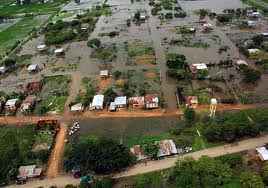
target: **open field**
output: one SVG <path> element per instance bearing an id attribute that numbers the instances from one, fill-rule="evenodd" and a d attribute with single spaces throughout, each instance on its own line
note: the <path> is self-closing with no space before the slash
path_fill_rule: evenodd
<path id="1" fill-rule="evenodd" d="M 13 25 L 4 30 L 0 32 L 0 56 L 3 56 L 17 45 L 18 43 L 23 41 L 29 34 L 29 33 L 33 31 L 33 29 L 37 28 L 49 17 L 45 16 L 30 17 L 32 16 L 23 18 L 19 21 Z"/>
<path id="2" fill-rule="evenodd" d="M 13 4 L 17 1 L 11 0 L 4 0 L 4 1 L 3 5 L 1 0 L 0 11 L 0 15 L 10 16 L 14 16 L 17 14 L 27 14 L 31 13 L 36 14 L 46 14 L 53 13 L 60 10 L 61 5 L 62 5 L 69 1 L 67 0 L 55 0 L 55 1 L 42 4 L 38 3 L 35 3 L 27 5 L 19 5 Z"/>

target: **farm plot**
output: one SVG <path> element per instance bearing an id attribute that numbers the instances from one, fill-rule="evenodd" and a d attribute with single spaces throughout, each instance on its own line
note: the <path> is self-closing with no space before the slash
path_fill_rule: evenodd
<path id="1" fill-rule="evenodd" d="M 66 99 L 67 101 L 70 78 L 67 76 L 60 75 L 58 76 L 45 77 L 43 81 L 44 85 L 39 97 L 40 97 L 41 102 L 37 104 L 37 106 L 35 110 L 35 113 L 40 114 L 44 114 L 48 112 L 59 113 L 63 112 Z"/>

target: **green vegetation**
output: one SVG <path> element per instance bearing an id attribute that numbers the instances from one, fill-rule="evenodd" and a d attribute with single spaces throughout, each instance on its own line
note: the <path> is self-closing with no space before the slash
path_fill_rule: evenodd
<path id="1" fill-rule="evenodd" d="M 184 79 L 189 78 L 189 74 L 186 70 L 187 66 L 188 66 L 186 61 L 186 57 L 183 55 L 179 54 L 175 54 L 171 53 L 173 54 L 167 54 L 167 59 L 166 63 L 168 68 L 169 68 L 167 72 L 169 76 L 173 77 L 177 79 Z"/>
<path id="2" fill-rule="evenodd" d="M 117 52 L 117 48 L 115 44 L 114 44 L 107 46 L 103 46 L 94 50 L 91 55 L 92 58 L 96 58 L 102 61 L 106 62 L 110 62 L 114 60 L 117 56 L 116 54 Z"/>
<path id="3" fill-rule="evenodd" d="M 268 119 L 268 109 L 256 109 L 252 110 L 245 110 L 240 112 L 234 113 L 224 113 L 217 117 L 213 120 L 204 123 L 204 128 L 203 133 L 207 140 L 211 142 L 232 142 L 239 139 L 246 137 L 255 137 L 263 131 L 267 131 L 267 127 L 266 127 Z"/>
<path id="4" fill-rule="evenodd" d="M 136 42 L 126 43 L 126 46 L 128 53 L 129 56 L 132 57 L 147 55 L 154 55 L 154 51 L 153 47 L 150 46 L 150 45 L 142 43 L 141 41 L 134 41 Z"/>
<path id="5" fill-rule="evenodd" d="M 239 70 L 240 70 L 243 76 L 243 81 L 247 83 L 257 83 L 255 82 L 261 78 L 261 72 L 252 68 L 248 67 L 250 66 L 245 66 L 241 65 Z"/>
<path id="6" fill-rule="evenodd" d="M 33 147 L 38 143 L 52 144 L 52 140 L 48 139 L 44 139 L 44 136 L 40 136 L 44 133 L 41 132 L 46 132 L 51 135 L 52 139 L 55 132 L 50 130 L 46 127 L 42 128 L 42 130 L 36 130 L 31 124 L 27 126 L 19 127 L 12 126 L 6 127 L 0 127 L 0 135 L 1 139 L 0 150 L 0 184 L 7 183 L 16 178 L 18 172 L 17 170 L 19 166 L 24 165 L 29 165 L 34 164 L 41 165 L 46 163 L 48 159 L 49 152 L 50 150 L 44 153 L 33 151 Z"/>
<path id="7" fill-rule="evenodd" d="M 81 137 L 78 141 L 69 145 L 69 148 L 66 153 L 65 167 L 67 171 L 71 170 L 75 167 L 80 167 L 82 174 L 86 174 L 92 171 L 99 174 L 108 174 L 112 172 L 117 171 L 129 166 L 134 162 L 134 158 L 130 154 L 128 148 L 111 140 L 106 139 L 102 138 L 88 137 Z"/>
<path id="8" fill-rule="evenodd" d="M 31 17 L 25 17 L 23 18 L 15 24 L 4 30 L 5 31 L 0 32 L 0 59 L 2 59 L 9 51 L 13 49 L 31 32 L 42 24 L 42 19 L 39 17 L 33 17 L 29 16 Z"/>
<path id="9" fill-rule="evenodd" d="M 91 101 L 92 101 L 94 96 L 96 92 L 95 84 L 94 83 L 92 79 L 84 77 L 86 78 L 83 78 L 82 83 L 83 88 L 82 90 L 76 98 L 74 103 L 82 103 L 83 105 L 84 106 L 88 106 Z"/>
<path id="10" fill-rule="evenodd" d="M 41 92 L 40 93 L 41 102 L 37 104 L 35 111 L 35 113 L 40 114 L 44 114 L 48 112 L 52 112 L 53 111 L 57 113 L 63 112 L 66 99 L 67 99 L 70 79 L 68 76 L 63 76 L 61 75 L 59 76 L 45 77 L 43 81 L 44 85 Z"/>
<path id="11" fill-rule="evenodd" d="M 56 0 L 46 3 L 33 3 L 22 5 L 14 5 L 10 6 L 16 1 L 12 0 L 7 0 L 3 6 L 0 6 L 0 15 L 5 16 L 13 16 L 16 14 L 27 14 L 31 13 L 36 14 L 47 14 L 52 13 L 58 11 L 61 5 L 64 4 L 70 0 Z M 1 3 L 2 5 L 2 0 Z"/>

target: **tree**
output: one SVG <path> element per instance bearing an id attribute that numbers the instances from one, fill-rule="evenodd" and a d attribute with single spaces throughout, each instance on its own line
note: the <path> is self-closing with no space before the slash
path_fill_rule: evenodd
<path id="1" fill-rule="evenodd" d="M 190 124 L 194 122 L 195 120 L 195 115 L 196 117 L 194 109 L 187 107 L 184 112 L 184 117 L 185 119 L 187 124 Z"/>
<path id="2" fill-rule="evenodd" d="M 90 40 L 89 40 L 87 44 L 89 47 L 94 48 L 100 48 L 101 46 L 101 41 L 99 39 L 95 38 Z"/>
<path id="3" fill-rule="evenodd" d="M 150 142 L 144 143 L 142 144 L 142 148 L 145 154 L 146 155 L 154 159 L 157 159 L 157 155 L 159 150 L 159 147 L 157 143 L 152 141 Z"/>
<path id="4" fill-rule="evenodd" d="M 187 65 L 186 58 L 184 55 L 171 53 L 172 54 L 168 54 L 167 57 L 167 64 L 168 68 L 173 69 L 171 68 L 176 69 L 182 69 L 186 68 Z"/>
<path id="5" fill-rule="evenodd" d="M 206 158 L 205 156 L 196 161 L 194 159 L 190 158 L 180 159 L 178 160 L 170 177 L 170 180 L 175 181 L 176 187 L 179 188 L 205 187 L 220 187 L 229 183 L 231 179 L 232 175 L 232 172 L 228 165 L 224 164 L 220 161 L 207 157 Z"/>
<path id="6" fill-rule="evenodd" d="M 242 172 L 240 176 L 240 180 L 241 186 L 243 188 L 264 188 L 264 184 L 261 177 L 255 173 L 251 172 Z"/>
<path id="7" fill-rule="evenodd" d="M 65 166 L 66 170 L 70 170 L 76 167 L 80 168 L 82 174 L 86 174 L 92 171 L 99 174 L 108 174 L 112 172 L 117 171 L 130 165 L 134 162 L 134 158 L 126 147 L 112 140 L 103 138 L 83 137 L 76 142 L 72 144 L 71 150 L 67 153 L 67 158 L 65 161 Z"/>

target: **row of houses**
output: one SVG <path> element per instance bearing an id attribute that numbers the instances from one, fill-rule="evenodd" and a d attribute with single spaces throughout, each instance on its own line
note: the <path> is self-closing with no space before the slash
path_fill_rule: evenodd
<path id="1" fill-rule="evenodd" d="M 135 108 L 152 109 L 159 108 L 159 105 L 160 101 L 157 95 L 147 95 L 143 96 L 133 97 L 127 98 L 127 96 L 121 96 L 115 97 L 113 101 L 109 104 L 108 108 L 111 112 L 126 108 L 129 106 Z M 104 103 L 105 97 L 104 95 L 95 95 L 93 98 L 92 102 L 90 103 L 89 108 L 91 110 L 103 110 L 105 107 Z M 72 106 L 71 105 L 71 110 L 72 112 L 83 111 L 84 107 L 81 103 L 79 103 Z"/>
<path id="2" fill-rule="evenodd" d="M 29 95 L 22 101 L 18 98 L 8 99 L 5 103 L 4 100 L 0 101 L 0 111 L 3 111 L 3 109 L 6 114 L 12 114 L 16 112 L 19 108 L 19 111 L 22 113 L 26 113 L 33 109 L 37 101 L 37 97 L 33 95 Z"/>

